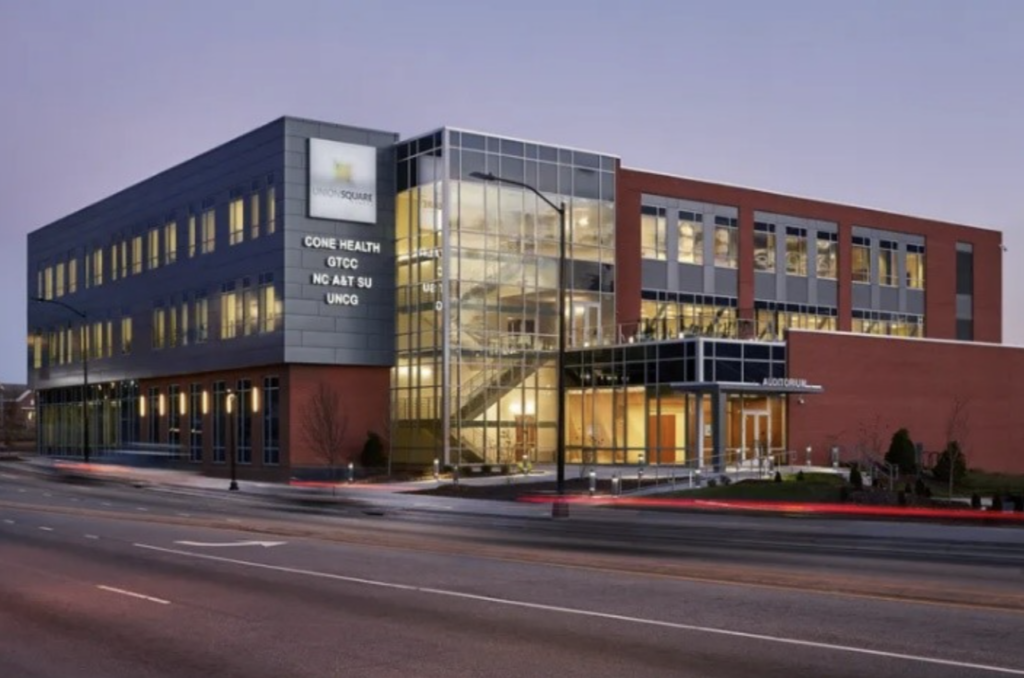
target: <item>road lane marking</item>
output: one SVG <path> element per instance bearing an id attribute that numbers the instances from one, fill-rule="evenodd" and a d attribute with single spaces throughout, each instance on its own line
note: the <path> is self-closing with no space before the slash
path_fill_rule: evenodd
<path id="1" fill-rule="evenodd" d="M 207 542 L 185 541 L 176 541 L 173 543 L 185 546 L 200 547 L 226 547 L 249 546 L 260 546 L 267 548 L 286 544 L 288 542 L 278 541 L 249 541 L 227 542 Z"/>
<path id="2" fill-rule="evenodd" d="M 97 540 L 100 538 L 96 535 L 86 534 L 84 536 L 86 539 Z"/>
<path id="3" fill-rule="evenodd" d="M 43 496 L 48 498 L 52 497 L 52 494 L 50 493 L 43 493 Z"/>
<path id="4" fill-rule="evenodd" d="M 190 517 L 190 514 L 186 513 L 182 513 L 180 512 L 176 514 L 181 517 Z"/>
<path id="5" fill-rule="evenodd" d="M 15 521 L 11 519 L 4 519 L 4 523 L 12 525 L 15 524 Z"/>
<path id="6" fill-rule="evenodd" d="M 146 511 L 150 510 L 149 509 L 144 507 L 136 507 L 136 510 L 145 512 Z"/>
<path id="7" fill-rule="evenodd" d="M 26 493 L 27 490 L 25 489 L 18 489 L 19 493 Z"/>
<path id="8" fill-rule="evenodd" d="M 402 584 L 268 564 L 206 554 L 202 554 L 134 542 L 135 547 L 153 551 L 267 570 L 395 590 L 406 591 L 536 610 L 650 626 L 720 636 L 870 656 L 926 664 L 975 670 L 1006 675 L 1024 676 L 1024 669 L 1019 669 L 951 660 L 828 643 L 687 624 L 521 601 L 433 588 Z"/>
<path id="9" fill-rule="evenodd" d="M 54 531 L 53 528 L 45 526 L 41 526 L 37 529 L 44 531 L 50 532 Z"/>
<path id="10" fill-rule="evenodd" d="M 97 588 L 108 592 L 115 593 L 138 599 L 144 600 L 155 603 L 165 605 L 170 605 L 169 601 L 117 588 L 103 585 L 97 585 Z"/>

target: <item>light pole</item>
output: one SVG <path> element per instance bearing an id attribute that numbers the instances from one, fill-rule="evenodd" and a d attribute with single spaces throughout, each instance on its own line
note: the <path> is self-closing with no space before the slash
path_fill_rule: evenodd
<path id="1" fill-rule="evenodd" d="M 236 395 L 231 389 L 227 389 L 226 400 L 228 419 L 228 430 L 229 441 L 228 450 L 229 458 L 230 478 L 229 491 L 236 491 L 239 489 L 237 481 L 236 471 L 237 441 L 237 433 L 235 425 L 234 404 L 236 399 Z"/>
<path id="2" fill-rule="evenodd" d="M 87 465 L 90 461 L 91 444 L 89 432 L 88 393 L 88 345 L 89 331 L 86 313 L 64 302 L 54 299 L 47 299 L 39 297 L 32 297 L 30 301 L 57 305 L 80 317 L 83 321 L 82 336 L 82 350 L 83 386 L 82 390 L 83 398 L 83 413 L 82 417 L 83 425 L 83 459 Z"/>
<path id="3" fill-rule="evenodd" d="M 512 179 L 501 177 L 492 173 L 472 172 L 470 176 L 484 181 L 507 184 L 525 189 L 533 193 L 559 214 L 559 244 L 557 292 L 558 298 L 557 392 L 556 455 L 556 489 L 559 496 L 565 495 L 565 395 L 564 368 L 566 349 L 565 271 L 566 257 L 566 216 L 567 208 L 564 201 L 557 205 L 532 185 Z"/>

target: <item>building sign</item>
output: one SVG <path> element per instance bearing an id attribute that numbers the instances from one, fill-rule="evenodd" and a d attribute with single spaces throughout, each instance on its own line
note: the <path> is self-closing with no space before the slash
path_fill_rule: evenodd
<path id="1" fill-rule="evenodd" d="M 377 223 L 377 148 L 312 138 L 309 141 L 309 217 L 367 223 Z"/>
<path id="2" fill-rule="evenodd" d="M 781 388 L 800 388 L 804 389 L 811 388 L 820 388 L 817 386 L 808 384 L 807 379 L 789 378 L 764 378 L 762 384 L 764 387 Z"/>
<path id="3" fill-rule="evenodd" d="M 359 291 L 372 289 L 374 280 L 370 275 L 360 275 L 360 269 L 364 254 L 379 255 L 383 251 L 379 242 L 323 236 L 306 235 L 302 241 L 302 247 L 330 252 L 339 252 L 324 257 L 324 271 L 311 273 L 311 284 L 327 288 L 324 295 L 324 301 L 327 305 L 358 306 L 360 302 Z"/>

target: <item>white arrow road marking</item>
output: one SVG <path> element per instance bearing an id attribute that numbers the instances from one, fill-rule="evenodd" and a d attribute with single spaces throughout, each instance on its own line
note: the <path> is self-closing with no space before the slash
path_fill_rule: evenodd
<path id="1" fill-rule="evenodd" d="M 97 588 L 108 592 L 115 593 L 138 599 L 144 600 L 155 603 L 165 605 L 170 605 L 169 601 L 117 588 L 101 585 L 97 585 Z"/>
<path id="2" fill-rule="evenodd" d="M 265 548 L 287 544 L 287 542 L 265 541 L 250 541 L 228 542 L 217 543 L 186 541 L 175 541 L 174 543 L 185 546 L 202 547 L 228 547 L 251 546 L 261 546 Z"/>

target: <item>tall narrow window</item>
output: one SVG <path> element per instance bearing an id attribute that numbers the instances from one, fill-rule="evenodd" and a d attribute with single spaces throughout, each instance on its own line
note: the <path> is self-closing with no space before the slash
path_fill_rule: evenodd
<path id="1" fill-rule="evenodd" d="M 159 442 L 158 438 L 159 424 L 159 418 L 160 412 L 157 406 L 159 395 L 159 389 L 156 387 L 150 387 L 148 390 L 149 397 L 148 426 L 148 440 L 151 444 Z"/>
<path id="2" fill-rule="evenodd" d="M 144 254 L 143 249 L 143 236 L 140 235 L 133 238 L 132 243 L 132 274 L 137 275 L 141 273 L 143 269 L 143 258 Z"/>
<path id="3" fill-rule="evenodd" d="M 120 278 L 126 278 L 129 274 L 129 263 L 128 240 L 122 240 L 120 244 L 120 255 L 119 259 L 120 263 Z"/>
<path id="4" fill-rule="evenodd" d="M 870 239 L 868 238 L 853 236 L 852 259 L 852 281 L 856 283 L 871 283 L 871 256 L 870 252 L 871 246 Z"/>
<path id="5" fill-rule="evenodd" d="M 208 321 L 209 312 L 208 311 L 208 299 L 203 295 L 197 297 L 194 304 L 195 310 L 195 335 L 197 344 L 202 344 L 207 342 L 209 334 Z"/>
<path id="6" fill-rule="evenodd" d="M 906 271 L 907 287 L 914 289 L 924 289 L 925 283 L 925 245 L 910 244 L 907 246 L 906 263 Z"/>
<path id="7" fill-rule="evenodd" d="M 250 380 L 244 379 L 237 382 L 237 397 L 234 407 L 237 441 L 236 448 L 238 464 L 252 464 L 252 427 L 253 413 L 252 400 L 254 391 Z"/>
<path id="8" fill-rule="evenodd" d="M 167 341 L 168 347 L 173 348 L 177 347 L 179 339 L 178 322 L 178 309 L 176 305 L 172 304 L 167 308 Z"/>
<path id="9" fill-rule="evenodd" d="M 666 212 L 664 208 L 653 207 L 644 205 L 641 212 L 641 258 L 660 260 L 667 260 L 666 231 Z"/>
<path id="10" fill-rule="evenodd" d="M 224 291 L 221 295 L 221 318 L 220 339 L 231 339 L 236 337 L 238 333 L 238 296 L 236 292 L 232 291 Z"/>
<path id="11" fill-rule="evenodd" d="M 278 377 L 265 377 L 263 383 L 263 465 L 276 465 L 280 463 L 280 390 Z"/>
<path id="12" fill-rule="evenodd" d="M 67 272 L 68 293 L 73 294 L 77 292 L 78 285 L 77 268 L 77 257 L 72 256 L 68 262 L 68 274 Z"/>
<path id="13" fill-rule="evenodd" d="M 188 299 L 184 299 L 181 305 L 179 314 L 180 320 L 180 324 L 179 328 L 180 334 L 180 346 L 188 346 L 191 341 L 189 315 L 190 317 L 190 305 Z"/>
<path id="14" fill-rule="evenodd" d="M 110 358 L 113 356 L 114 333 L 113 328 L 113 321 L 109 320 L 105 322 L 105 336 L 104 343 L 105 357 Z"/>
<path id="15" fill-rule="evenodd" d="M 825 232 L 818 231 L 816 241 L 816 259 L 817 277 L 820 279 L 836 279 L 838 270 L 837 248 L 838 240 L 838 234 Z"/>
<path id="16" fill-rule="evenodd" d="M 180 388 L 177 384 L 169 385 L 168 394 L 169 406 L 168 429 L 168 443 L 172 447 L 171 451 L 172 455 L 181 444 L 182 402 Z"/>
<path id="17" fill-rule="evenodd" d="M 254 192 L 250 197 L 250 236 L 253 240 L 260 236 L 260 228 L 261 224 L 260 217 L 260 195 L 258 192 Z"/>
<path id="18" fill-rule="evenodd" d="M 258 290 L 251 287 L 246 287 L 243 291 L 243 333 L 248 336 L 258 332 L 260 319 L 259 306 Z"/>
<path id="19" fill-rule="evenodd" d="M 93 252 L 92 270 L 93 278 L 92 282 L 93 286 L 102 286 L 104 279 L 104 250 L 101 248 L 96 248 Z"/>
<path id="20" fill-rule="evenodd" d="M 738 224 L 737 219 L 728 217 L 716 216 L 715 221 L 715 240 L 714 244 L 715 256 L 715 266 L 726 268 L 738 268 Z"/>
<path id="21" fill-rule="evenodd" d="M 703 214 L 681 211 L 678 213 L 679 251 L 679 261 L 683 263 L 702 265 L 704 260 L 703 252 L 704 248 L 703 225 Z"/>
<path id="22" fill-rule="evenodd" d="M 118 265 L 119 261 L 119 247 L 118 243 L 115 243 L 110 246 L 110 264 L 111 268 L 110 275 L 112 282 L 118 280 L 120 270 Z"/>
<path id="23" fill-rule="evenodd" d="M 776 245 L 775 224 L 756 222 L 754 226 L 754 262 L 755 270 L 766 272 L 776 272 Z"/>
<path id="24" fill-rule="evenodd" d="M 277 330 L 281 312 L 279 296 L 276 291 L 273 274 L 265 274 L 260 277 L 259 300 L 259 332 L 264 333 L 269 333 Z"/>
<path id="25" fill-rule="evenodd" d="M 243 242 L 244 238 L 244 202 L 242 198 L 238 198 L 231 201 L 229 205 L 229 244 L 234 245 Z"/>
<path id="26" fill-rule="evenodd" d="M 55 288 L 54 292 L 57 299 L 65 295 L 65 266 L 64 262 L 58 262 L 55 267 Z"/>
<path id="27" fill-rule="evenodd" d="M 152 316 L 152 345 L 154 349 L 159 350 L 165 348 L 166 344 L 166 318 L 165 309 L 161 308 L 154 308 Z"/>
<path id="28" fill-rule="evenodd" d="M 274 185 L 268 185 L 266 190 L 267 198 L 267 202 L 266 206 L 267 212 L 267 224 L 266 233 L 269 235 L 275 233 L 276 229 L 276 191 Z"/>
<path id="29" fill-rule="evenodd" d="M 807 230 L 802 228 L 786 227 L 786 271 L 788 275 L 799 276 L 807 276 Z"/>
<path id="30" fill-rule="evenodd" d="M 195 215 L 189 215 L 188 220 L 188 255 L 190 259 L 196 255 L 197 243 L 197 233 L 196 229 L 197 227 Z"/>
<path id="31" fill-rule="evenodd" d="M 32 351 L 32 363 L 34 369 L 39 369 L 42 367 L 43 357 L 43 344 L 42 333 L 37 330 L 31 338 L 30 336 L 30 344 Z"/>
<path id="32" fill-rule="evenodd" d="M 226 399 L 227 395 L 225 381 L 216 381 L 213 386 L 213 463 L 224 463 L 226 459 L 227 406 Z"/>
<path id="33" fill-rule="evenodd" d="M 190 384 L 188 409 L 189 431 L 189 458 L 191 462 L 202 462 L 203 443 L 202 438 L 203 434 L 202 389 L 202 385 L 198 383 Z"/>
<path id="34" fill-rule="evenodd" d="M 147 262 L 147 269 L 152 270 L 157 269 L 160 265 L 160 230 L 155 228 L 150 230 L 148 234 Z"/>
<path id="35" fill-rule="evenodd" d="M 36 296 L 40 298 L 45 298 L 45 272 L 44 268 L 40 267 L 37 271 L 37 289 Z"/>
<path id="36" fill-rule="evenodd" d="M 168 265 L 176 262 L 177 256 L 177 223 L 174 221 L 167 223 L 164 227 L 164 244 L 165 264 Z"/>
<path id="37" fill-rule="evenodd" d="M 896 286 L 898 282 L 897 265 L 897 256 L 898 246 L 896 242 L 883 240 L 879 244 L 879 255 L 878 259 L 879 269 L 879 284 L 885 286 Z"/>
<path id="38" fill-rule="evenodd" d="M 202 214 L 202 244 L 201 253 L 204 254 L 215 252 L 216 226 L 216 216 L 214 207 L 206 210 Z"/>
<path id="39" fill-rule="evenodd" d="M 129 316 L 124 316 L 121 321 L 121 352 L 125 355 L 130 355 L 132 352 L 133 330 L 132 325 L 132 318 Z"/>
<path id="40" fill-rule="evenodd" d="M 43 299 L 49 300 L 54 298 L 54 273 L 52 265 L 45 268 L 44 277 L 44 292 Z"/>

